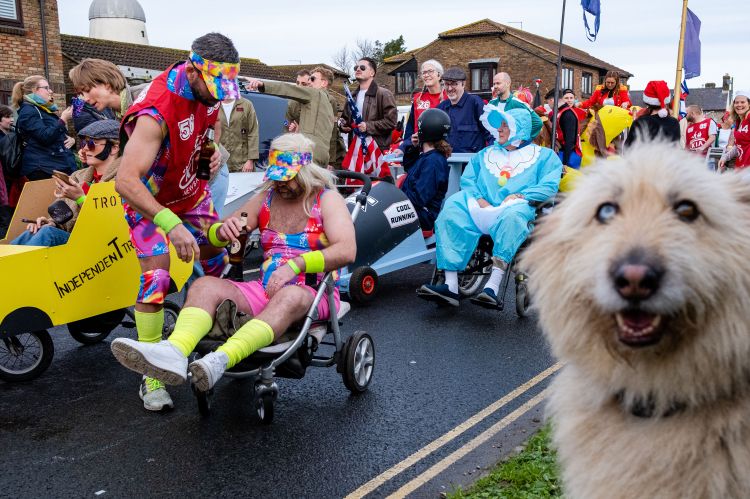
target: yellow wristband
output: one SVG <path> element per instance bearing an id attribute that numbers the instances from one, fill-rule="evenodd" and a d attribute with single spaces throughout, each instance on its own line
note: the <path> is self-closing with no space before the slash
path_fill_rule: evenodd
<path id="1" fill-rule="evenodd" d="M 325 268 L 325 262 L 323 253 L 319 250 L 316 251 L 308 252 L 301 255 L 301 256 L 305 262 L 306 269 L 305 270 L 306 273 L 319 273 L 324 272 Z"/>
<path id="2" fill-rule="evenodd" d="M 301 270 L 299 267 L 294 261 L 293 259 L 290 259 L 286 262 L 295 273 L 297 275 L 301 274 Z"/>
<path id="3" fill-rule="evenodd" d="M 178 225 L 180 225 L 182 222 L 180 218 L 168 208 L 164 208 L 159 212 L 155 215 L 153 220 L 154 224 L 161 228 L 167 234 Z"/>
<path id="4" fill-rule="evenodd" d="M 217 232 L 219 228 L 224 224 L 220 222 L 215 223 L 209 228 L 208 235 L 209 242 L 216 247 L 224 247 L 229 243 L 226 241 L 224 241 L 219 238 Z"/>
<path id="5" fill-rule="evenodd" d="M 81 205 L 83 204 L 86 198 L 86 196 L 85 195 L 81 195 L 80 197 L 75 200 L 76 204 L 80 206 Z"/>

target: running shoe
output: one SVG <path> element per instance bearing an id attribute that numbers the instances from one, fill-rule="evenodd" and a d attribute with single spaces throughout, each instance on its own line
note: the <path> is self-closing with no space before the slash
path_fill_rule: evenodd
<path id="1" fill-rule="evenodd" d="M 451 292 L 446 284 L 434 285 L 424 284 L 417 291 L 417 296 L 423 299 L 441 304 L 445 304 L 457 307 L 459 306 L 460 295 L 457 293 Z"/>
<path id="2" fill-rule="evenodd" d="M 223 352 L 214 351 L 195 361 L 189 364 L 189 368 L 192 378 L 192 384 L 198 391 L 206 392 L 213 388 L 218 380 L 220 379 L 226 370 L 228 362 L 228 356 Z"/>
<path id="3" fill-rule="evenodd" d="M 176 385 L 184 383 L 187 378 L 187 358 L 173 344 L 166 340 L 155 343 L 147 343 L 127 338 L 117 338 L 112 342 L 111 347 L 113 354 L 120 363 L 127 368 L 144 375 L 155 378 L 168 385 Z"/>
<path id="4" fill-rule="evenodd" d="M 491 288 L 484 288 L 482 292 L 475 296 L 470 299 L 471 303 L 486 308 L 494 309 L 498 309 L 499 305 L 496 294 Z"/>
<path id="5" fill-rule="evenodd" d="M 139 389 L 139 396 L 143 402 L 144 408 L 150 411 L 161 411 L 165 409 L 173 409 L 174 405 L 172 400 L 163 383 L 157 379 L 143 376 Z"/>

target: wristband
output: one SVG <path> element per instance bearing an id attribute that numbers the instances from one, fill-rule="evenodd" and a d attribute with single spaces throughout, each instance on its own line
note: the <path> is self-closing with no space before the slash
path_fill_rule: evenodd
<path id="1" fill-rule="evenodd" d="M 209 228 L 208 235 L 209 242 L 216 247 L 222 247 L 226 246 L 228 242 L 223 240 L 219 238 L 217 232 L 219 228 L 224 224 L 220 222 L 215 223 Z"/>
<path id="2" fill-rule="evenodd" d="M 290 259 L 286 262 L 295 273 L 297 275 L 301 274 L 301 270 L 299 267 L 294 261 L 293 259 Z"/>
<path id="3" fill-rule="evenodd" d="M 168 234 L 171 230 L 182 223 L 181 219 L 168 208 L 164 208 L 154 216 L 153 221 L 157 226 L 161 228 L 164 232 Z"/>
<path id="4" fill-rule="evenodd" d="M 79 206 L 83 204 L 86 198 L 86 194 L 82 195 L 78 198 L 75 201 L 78 206 Z"/>
<path id="5" fill-rule="evenodd" d="M 319 273 L 324 272 L 325 264 L 324 256 L 322 252 L 318 250 L 302 254 L 301 256 L 305 262 L 306 269 L 305 272 L 308 273 Z"/>

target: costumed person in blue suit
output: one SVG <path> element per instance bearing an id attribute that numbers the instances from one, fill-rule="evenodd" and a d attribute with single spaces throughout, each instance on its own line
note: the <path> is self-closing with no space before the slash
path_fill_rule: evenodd
<path id="1" fill-rule="evenodd" d="M 459 305 L 458 272 L 463 271 L 483 234 L 489 234 L 494 242 L 492 273 L 483 291 L 472 299 L 472 303 L 491 308 L 497 307 L 497 295 L 503 275 L 519 247 L 530 233 L 530 223 L 535 219 L 535 209 L 528 202 L 546 200 L 557 194 L 562 170 L 562 162 L 552 150 L 531 143 L 531 109 L 513 109 L 505 111 L 489 103 L 480 120 L 495 138 L 495 143 L 483 149 L 472 158 L 465 169 L 460 182 L 461 190 L 448 198 L 436 221 L 435 228 L 437 243 L 437 268 L 445 272 L 445 283 L 437 285 L 424 284 L 416 293 L 422 298 L 455 306 Z"/>

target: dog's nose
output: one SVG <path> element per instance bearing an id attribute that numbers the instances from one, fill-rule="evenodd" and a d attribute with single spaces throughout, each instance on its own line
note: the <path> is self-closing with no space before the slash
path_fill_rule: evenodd
<path id="1" fill-rule="evenodd" d="M 657 291 L 661 277 L 661 272 L 657 269 L 650 265 L 641 263 L 623 263 L 617 267 L 614 273 L 614 282 L 617 292 L 624 298 L 631 300 L 638 300 L 647 299 Z"/>

